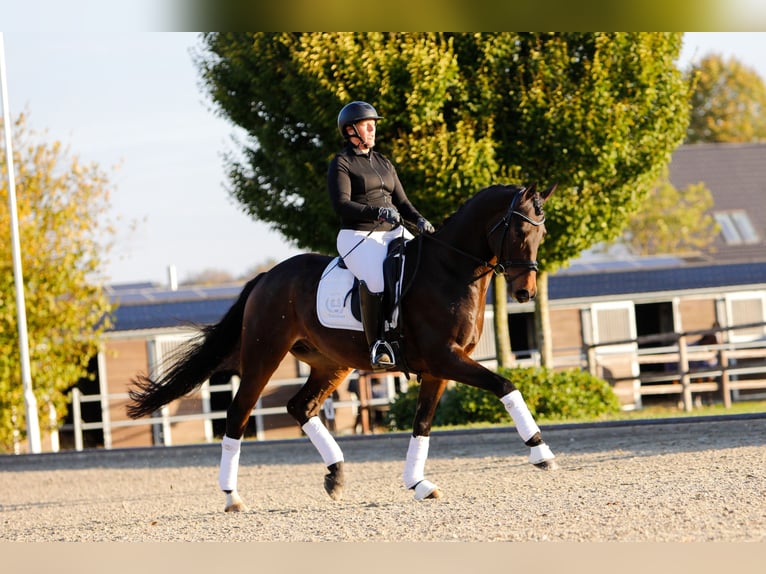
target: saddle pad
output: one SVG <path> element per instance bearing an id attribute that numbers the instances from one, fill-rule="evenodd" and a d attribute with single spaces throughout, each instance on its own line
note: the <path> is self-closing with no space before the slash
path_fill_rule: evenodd
<path id="1" fill-rule="evenodd" d="M 353 316 L 351 310 L 351 298 L 347 296 L 353 285 L 354 277 L 351 272 L 338 266 L 339 257 L 335 257 L 329 264 L 323 272 L 317 291 L 317 314 L 320 322 L 324 327 L 350 330 L 363 331 L 362 323 Z"/>

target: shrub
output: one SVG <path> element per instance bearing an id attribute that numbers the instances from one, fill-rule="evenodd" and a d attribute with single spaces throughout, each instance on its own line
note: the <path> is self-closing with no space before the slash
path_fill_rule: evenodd
<path id="1" fill-rule="evenodd" d="M 579 370 L 555 371 L 544 368 L 500 368 L 498 373 L 512 381 L 522 394 L 532 414 L 537 418 L 549 420 L 577 420 L 598 418 L 619 411 L 618 399 L 607 382 L 584 371 Z M 491 393 L 466 385 L 459 384 L 446 390 L 434 417 L 433 426 L 461 425 L 480 422 L 497 423 L 510 422 L 510 418 L 501 402 Z M 388 424 L 392 429 L 411 430 L 420 385 L 411 384 L 406 393 L 399 394 L 393 403 L 388 414 Z"/>

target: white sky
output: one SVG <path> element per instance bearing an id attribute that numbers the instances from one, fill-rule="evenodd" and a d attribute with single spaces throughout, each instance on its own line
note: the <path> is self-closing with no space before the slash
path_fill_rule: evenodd
<path id="1" fill-rule="evenodd" d="M 108 171 L 116 188 L 112 198 L 113 217 L 120 217 L 116 248 L 112 251 L 107 271 L 112 283 L 152 281 L 166 283 L 168 265 L 176 265 L 179 280 L 207 269 L 223 269 L 236 276 L 269 259 L 280 260 L 299 252 L 279 235 L 241 213 L 226 192 L 222 153 L 236 149 L 230 141 L 236 129 L 214 113 L 199 86 L 198 74 L 191 60 L 190 49 L 201 44 L 197 34 L 133 32 L 128 25 L 118 32 L 60 31 L 53 25 L 55 15 L 48 14 L 49 24 L 40 31 L 4 31 L 9 106 L 12 116 L 28 112 L 31 127 L 65 143 L 83 162 L 95 162 Z M 734 56 L 766 78 L 766 33 L 729 32 L 725 33 L 687 33 L 679 65 L 683 67 L 711 52 Z"/>

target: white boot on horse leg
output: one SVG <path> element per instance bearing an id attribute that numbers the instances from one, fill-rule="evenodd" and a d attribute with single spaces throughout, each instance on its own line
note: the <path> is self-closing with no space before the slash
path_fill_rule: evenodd
<path id="1" fill-rule="evenodd" d="M 405 487 L 415 491 L 414 500 L 434 499 L 441 497 L 441 492 L 438 486 L 424 478 L 424 469 L 428 454 L 430 436 L 411 436 L 408 448 L 403 476 L 403 480 Z"/>
<path id="2" fill-rule="evenodd" d="M 324 480 L 324 487 L 329 496 L 334 500 L 338 500 L 342 498 L 345 482 L 343 468 L 344 457 L 340 447 L 321 421 L 318 416 L 313 416 L 301 427 L 318 451 L 329 471 Z"/>
<path id="3" fill-rule="evenodd" d="M 224 435 L 222 442 L 222 448 L 221 461 L 219 471 L 219 486 L 226 496 L 226 501 L 225 512 L 237 512 L 247 510 L 242 500 L 237 492 L 237 478 L 241 446 L 242 439 L 233 439 Z"/>
<path id="4" fill-rule="evenodd" d="M 531 446 L 528 462 L 538 468 L 546 470 L 554 470 L 558 468 L 554 455 L 546 443 L 542 441 L 540 430 L 530 412 L 519 390 L 515 390 L 500 399 L 513 420 L 518 433 L 527 446 Z"/>

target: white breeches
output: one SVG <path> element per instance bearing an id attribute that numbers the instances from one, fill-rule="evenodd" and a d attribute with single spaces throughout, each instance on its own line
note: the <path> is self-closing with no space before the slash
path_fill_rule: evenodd
<path id="1" fill-rule="evenodd" d="M 372 293 L 380 293 L 384 291 L 383 262 L 387 254 L 388 244 L 394 239 L 403 235 L 406 240 L 412 239 L 413 235 L 402 226 L 389 231 L 364 231 L 341 229 L 337 237 L 336 246 L 347 267 L 355 277 L 366 283 L 368 290 Z"/>

